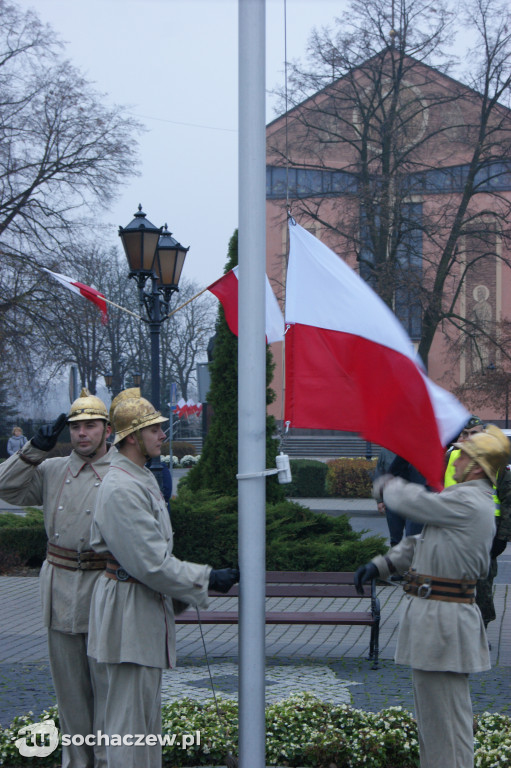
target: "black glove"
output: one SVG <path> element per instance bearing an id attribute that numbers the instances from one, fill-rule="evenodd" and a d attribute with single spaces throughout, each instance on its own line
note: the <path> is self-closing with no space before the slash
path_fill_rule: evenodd
<path id="1" fill-rule="evenodd" d="M 42 425 L 31 441 L 32 446 L 46 452 L 52 450 L 56 444 L 60 434 L 66 425 L 67 421 L 67 415 L 63 413 L 51 424 Z"/>
<path id="2" fill-rule="evenodd" d="M 364 595 L 363 584 L 364 584 L 379 576 L 379 571 L 375 564 L 370 562 L 358 568 L 354 575 L 354 584 L 359 595 Z"/>
<path id="3" fill-rule="evenodd" d="M 239 568 L 224 568 L 226 569 L 211 570 L 209 578 L 209 589 L 223 593 L 227 593 L 235 583 L 239 582 L 240 576 Z"/>
<path id="4" fill-rule="evenodd" d="M 494 537 L 490 554 L 493 559 L 497 558 L 506 549 L 507 545 L 507 541 Z"/>

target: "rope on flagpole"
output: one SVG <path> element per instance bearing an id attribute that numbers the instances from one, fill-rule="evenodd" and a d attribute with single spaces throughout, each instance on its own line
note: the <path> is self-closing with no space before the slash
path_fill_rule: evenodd
<path id="1" fill-rule="evenodd" d="M 287 43 L 287 0 L 283 0 L 284 12 L 284 78 L 285 100 L 285 145 L 286 167 L 286 210 L 287 214 L 286 229 L 285 264 L 284 268 L 285 272 L 283 283 L 284 294 L 283 298 L 284 310 L 286 303 L 286 293 L 287 271 L 289 256 L 289 231 L 288 220 L 294 221 L 291 214 L 291 203 L 289 193 L 289 143 L 288 120 L 288 66 Z M 285 352 L 286 340 L 284 334 L 284 340 L 282 345 L 281 354 L 282 377 L 281 378 L 281 426 L 279 432 L 279 450 L 283 451 L 290 424 L 289 422 L 284 422 L 286 389 L 285 386 Z"/>

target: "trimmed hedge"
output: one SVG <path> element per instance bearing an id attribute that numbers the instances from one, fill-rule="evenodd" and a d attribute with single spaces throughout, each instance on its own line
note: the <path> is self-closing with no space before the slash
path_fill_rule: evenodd
<path id="1" fill-rule="evenodd" d="M 195 446 L 191 443 L 184 441 L 173 441 L 172 446 L 172 454 L 180 460 L 186 455 L 190 455 L 195 456 L 197 452 Z M 168 442 L 167 442 L 162 445 L 161 453 L 166 456 L 170 455 L 170 446 Z"/>
<path id="2" fill-rule="evenodd" d="M 325 463 L 318 460 L 308 459 L 292 459 L 290 462 L 292 477 L 292 482 L 286 486 L 286 495 L 290 497 L 315 498 L 320 498 L 326 496 L 326 488 L 325 484 L 328 467 Z"/>
<path id="3" fill-rule="evenodd" d="M 377 459 L 368 460 L 363 458 L 341 458 L 327 462 L 326 488 L 330 496 L 349 498 L 366 498 L 371 497 L 373 477 L 376 467 Z"/>
<path id="4" fill-rule="evenodd" d="M 9 571 L 12 567 L 21 566 L 39 567 L 44 561 L 46 554 L 47 538 L 43 520 L 43 514 L 41 510 L 29 508 L 26 516 L 17 515 L 10 513 L 0 515 L 0 574 Z"/>
<path id="5" fill-rule="evenodd" d="M 362 540 L 362 534 L 352 530 L 347 516 L 332 517 L 314 512 L 290 501 L 266 505 L 266 570 L 351 571 L 377 554 L 383 554 L 388 548 L 385 539 L 379 536 L 371 536 Z M 174 554 L 181 559 L 212 564 L 216 568 L 235 566 L 238 561 L 238 537 L 237 498 L 229 496 L 218 496 L 209 491 L 192 492 L 180 483 L 178 496 L 172 502 L 172 523 L 174 531 Z"/>

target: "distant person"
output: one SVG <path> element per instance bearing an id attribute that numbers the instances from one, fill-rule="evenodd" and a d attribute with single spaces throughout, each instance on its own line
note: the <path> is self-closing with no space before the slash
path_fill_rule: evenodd
<path id="1" fill-rule="evenodd" d="M 381 476 L 389 474 L 403 479 L 409 482 L 426 485 L 426 480 L 409 462 L 387 449 L 383 448 L 379 457 L 374 477 L 375 482 Z M 421 523 L 406 518 L 388 507 L 382 500 L 377 500 L 377 507 L 379 512 L 386 515 L 391 547 L 396 546 L 404 536 L 412 536 L 421 533 L 423 527 Z"/>
<path id="2" fill-rule="evenodd" d="M 162 482 L 162 486 L 161 488 L 163 496 L 168 507 L 170 513 L 170 502 L 172 495 L 173 484 L 172 475 L 170 469 L 166 464 L 167 463 L 162 462 L 162 468 L 161 472 Z M 146 468 L 151 469 L 151 460 L 145 463 Z"/>
<path id="3" fill-rule="evenodd" d="M 27 441 L 27 439 L 23 434 L 21 427 L 15 426 L 12 431 L 12 434 L 7 443 L 7 452 L 9 456 L 11 456 L 19 451 L 24 446 Z"/>

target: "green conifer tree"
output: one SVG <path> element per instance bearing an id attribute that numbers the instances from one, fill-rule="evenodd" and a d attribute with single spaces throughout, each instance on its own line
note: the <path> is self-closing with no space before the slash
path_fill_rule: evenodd
<path id="1" fill-rule="evenodd" d="M 220 304 L 217 321 L 213 357 L 210 367 L 211 384 L 208 396 L 208 404 L 213 408 L 213 415 L 199 463 L 188 473 L 187 484 L 191 490 L 208 489 L 223 495 L 237 495 L 238 435 L 238 338 L 228 329 L 223 310 Z M 266 415 L 266 467 L 274 467 L 278 448 L 277 442 L 273 437 L 276 431 L 275 417 Z M 272 403 L 276 396 L 270 386 L 274 368 L 273 356 L 267 346 L 266 367 L 266 404 Z M 228 256 L 224 274 L 238 264 L 238 233 L 236 229 L 229 243 Z M 284 498 L 284 493 L 275 476 L 267 479 L 267 501 L 276 501 Z"/>

